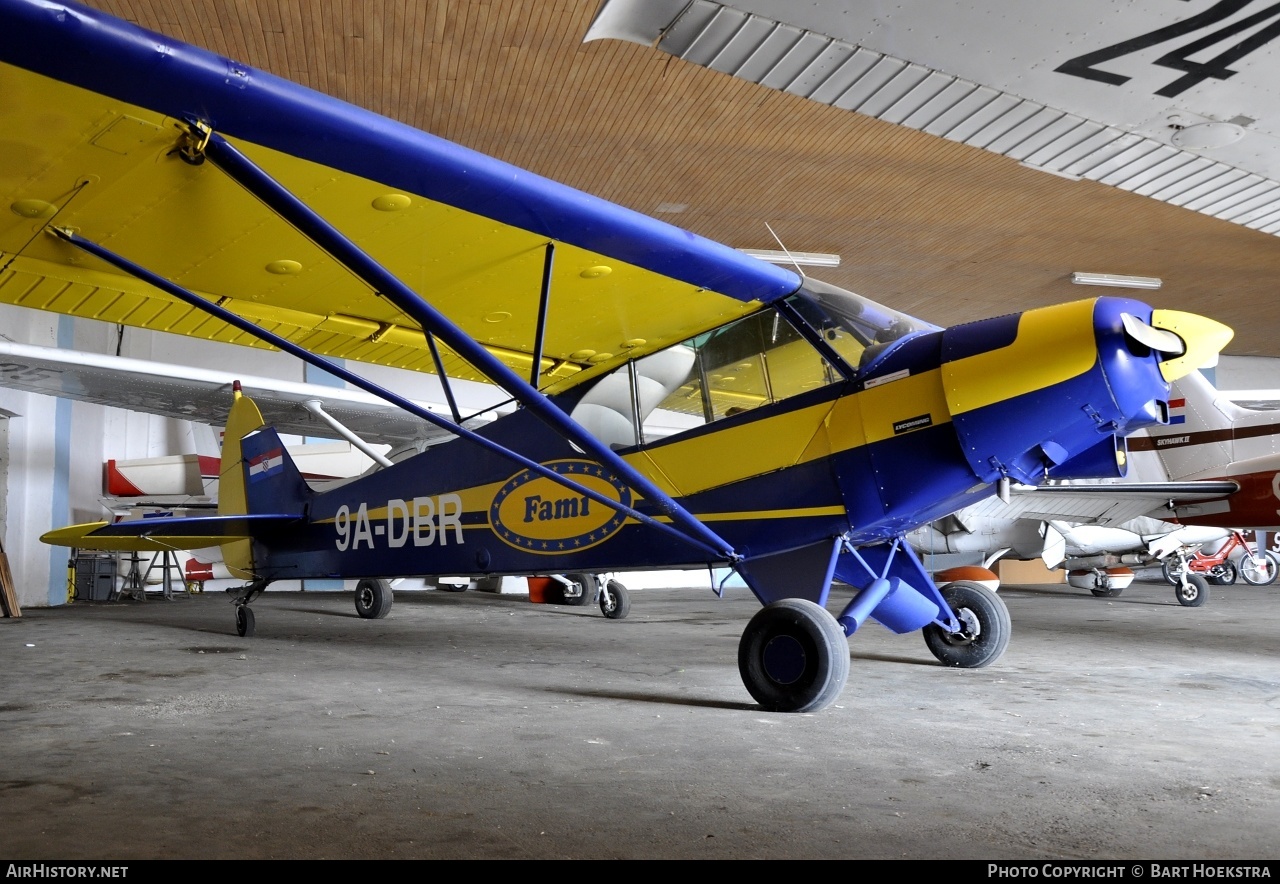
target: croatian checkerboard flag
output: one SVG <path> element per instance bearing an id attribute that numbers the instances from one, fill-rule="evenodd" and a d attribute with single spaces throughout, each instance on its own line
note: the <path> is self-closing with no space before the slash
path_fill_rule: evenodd
<path id="1" fill-rule="evenodd" d="M 1178 398 L 1169 400 L 1170 417 L 1169 424 L 1172 425 L 1185 423 L 1186 419 L 1185 409 L 1186 403 L 1185 398 Z"/>
<path id="2" fill-rule="evenodd" d="M 279 473 L 283 468 L 283 448 L 276 448 L 249 458 L 248 478 L 252 481 L 258 481 Z"/>

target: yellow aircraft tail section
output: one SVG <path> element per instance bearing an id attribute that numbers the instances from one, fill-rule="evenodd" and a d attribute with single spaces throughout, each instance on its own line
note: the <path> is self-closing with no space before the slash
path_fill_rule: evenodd
<path id="1" fill-rule="evenodd" d="M 225 426 L 219 480 L 218 515 L 240 515 L 248 512 L 244 462 L 241 441 L 244 436 L 263 427 L 265 423 L 257 406 L 252 400 L 244 396 L 237 387 L 234 393 L 235 398 Z M 244 579 L 253 579 L 253 565 L 252 542 L 247 539 L 238 539 L 220 544 L 224 560 L 232 576 Z"/>
<path id="2" fill-rule="evenodd" d="M 57 546 L 114 552 L 171 552 L 177 550 L 196 550 L 225 544 L 226 538 L 225 534 L 174 534 L 152 533 L 145 535 L 101 535 L 100 531 L 110 528 L 112 523 L 104 521 L 71 525 L 47 532 L 40 537 L 43 543 Z"/>

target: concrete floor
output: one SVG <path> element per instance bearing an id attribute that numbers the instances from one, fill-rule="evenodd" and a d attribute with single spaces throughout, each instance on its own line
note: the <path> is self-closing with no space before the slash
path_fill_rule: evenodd
<path id="1" fill-rule="evenodd" d="M 29 610 L 21 620 L 0 621 L 0 855 L 6 859 L 303 857 L 606 858 L 1025 858 L 1267 859 L 1280 857 L 1280 588 L 1218 587 L 1203 609 L 1181 608 L 1165 585 L 1137 584 L 1108 601 L 1078 590 L 1005 587 L 1015 631 L 1006 657 L 990 669 L 962 671 L 937 666 L 918 635 L 896 636 L 873 624 L 852 639 L 850 683 L 836 706 L 815 715 L 765 714 L 753 706 L 736 673 L 738 635 L 758 605 L 744 593 L 719 601 L 707 589 L 634 592 L 630 619 L 606 622 L 594 609 L 531 605 L 523 597 L 431 592 L 399 594 L 388 620 L 359 621 L 349 595 L 270 593 L 256 602 L 258 637 L 239 639 L 226 596 Z"/>

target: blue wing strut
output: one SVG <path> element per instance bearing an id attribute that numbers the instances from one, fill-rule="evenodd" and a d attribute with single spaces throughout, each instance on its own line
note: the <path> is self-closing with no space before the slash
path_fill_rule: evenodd
<path id="1" fill-rule="evenodd" d="M 109 263 L 126 273 L 149 283 L 171 295 L 340 378 L 410 413 L 495 453 L 513 460 L 525 468 L 619 512 L 707 551 L 715 561 L 735 561 L 739 558 L 724 541 L 718 541 L 725 551 L 656 520 L 546 467 L 460 425 L 445 419 L 339 365 L 294 344 L 136 264 L 104 247 L 66 229 L 50 227 L 51 233 L 66 242 Z"/>
<path id="2" fill-rule="evenodd" d="M 689 536 L 714 550 L 719 557 L 733 562 L 740 558 L 729 544 L 572 419 L 564 411 L 490 353 L 344 235 L 216 133 L 205 132 L 204 156 L 314 243 L 326 251 L 373 290 L 377 291 L 509 394 L 551 428 L 559 432 L 653 503 Z"/>

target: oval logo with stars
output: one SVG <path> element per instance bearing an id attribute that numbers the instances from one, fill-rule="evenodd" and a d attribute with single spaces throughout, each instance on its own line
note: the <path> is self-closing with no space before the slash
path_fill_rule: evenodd
<path id="1" fill-rule="evenodd" d="M 554 555 L 590 548 L 606 540 L 621 528 L 627 517 L 622 513 L 541 475 L 525 470 L 511 477 L 495 496 L 489 510 L 491 526 L 500 539 L 518 549 L 544 555 Z M 598 494 L 627 506 L 631 505 L 631 491 L 600 464 L 582 460 L 564 460 L 544 464 L 551 470 Z"/>

